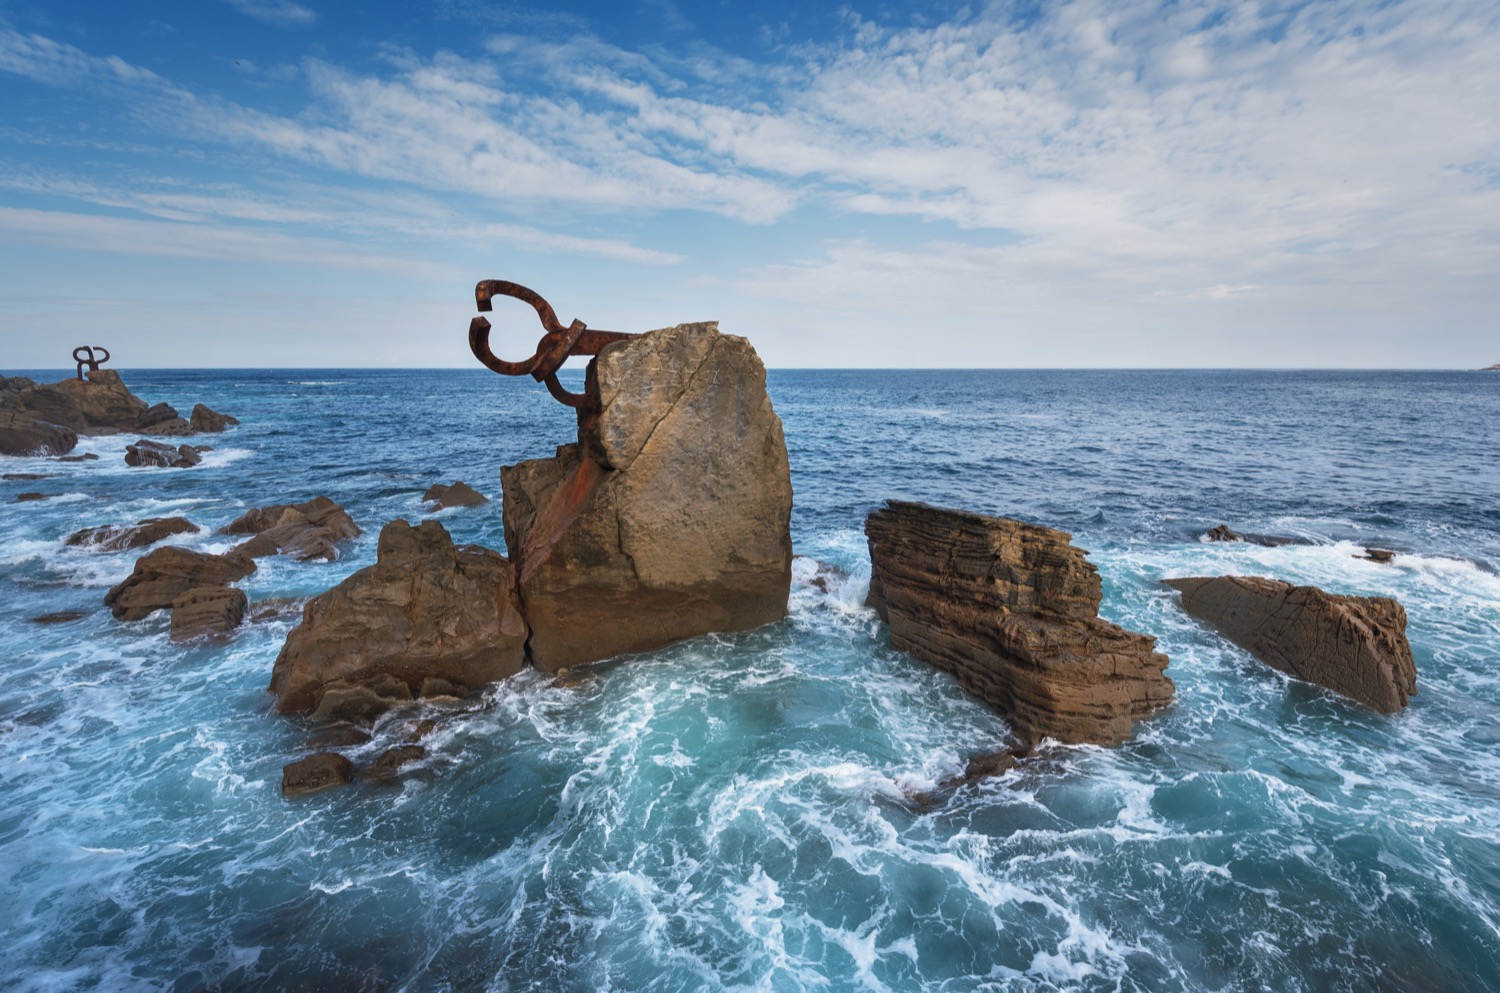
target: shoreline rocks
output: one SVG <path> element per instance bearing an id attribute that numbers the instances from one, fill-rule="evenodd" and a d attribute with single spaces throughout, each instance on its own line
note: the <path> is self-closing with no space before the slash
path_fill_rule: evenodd
<path id="1" fill-rule="evenodd" d="M 521 615 L 510 563 L 498 553 L 475 546 L 455 547 L 444 526 L 430 519 L 415 527 L 396 519 L 381 531 L 376 563 L 355 573 L 341 584 L 306 603 L 301 624 L 290 633 L 274 665 L 270 685 L 279 713 L 310 712 L 321 718 L 373 716 L 391 706 L 425 694 L 450 695 L 455 687 L 467 692 L 521 671 L 528 629 Z"/>
<path id="2" fill-rule="evenodd" d="M 516 567 L 523 610 L 532 632 L 527 651 L 534 667 L 549 672 L 631 652 L 651 650 L 699 634 L 748 630 L 785 617 L 791 580 L 791 483 L 782 426 L 765 391 L 765 368 L 747 339 L 721 334 L 712 322 L 663 329 L 608 346 L 589 364 L 586 391 L 600 403 L 597 412 L 580 411 L 578 443 L 560 447 L 556 457 L 501 468 L 505 538 Z"/>
<path id="3" fill-rule="evenodd" d="M 123 551 L 147 546 L 176 535 L 201 532 L 202 528 L 181 517 L 143 519 L 135 525 L 106 525 L 84 528 L 69 535 L 65 540 L 66 545 L 75 547 L 84 546 L 103 552 Z"/>
<path id="4" fill-rule="evenodd" d="M 342 507 L 326 496 L 321 495 L 302 503 L 254 508 L 219 530 L 220 534 L 254 536 L 234 548 L 233 552 L 255 558 L 260 558 L 286 553 L 298 562 L 319 559 L 332 561 L 338 558 L 337 543 L 359 536 L 363 532 Z"/>
<path id="5" fill-rule="evenodd" d="M 79 436 L 135 432 L 157 436 L 184 436 L 206 431 L 222 431 L 226 425 L 239 423 L 234 418 L 216 413 L 200 404 L 194 410 L 192 423 L 182 418 L 174 407 L 165 403 L 150 405 L 132 393 L 114 369 L 96 369 L 86 372 L 86 379 L 68 378 L 53 384 L 39 384 L 24 377 L 0 377 L 0 455 L 41 455 L 64 456 L 76 446 Z"/>
<path id="6" fill-rule="evenodd" d="M 960 685 L 1007 717 L 1019 737 L 1029 745 L 1049 736 L 1064 742 L 1112 744 L 1130 737 L 1135 723 L 1169 706 L 1176 689 L 1165 673 L 1168 657 L 1154 651 L 1155 638 L 1126 630 L 1096 616 L 1103 592 L 1097 571 L 1065 532 L 1008 519 L 902 501 L 889 501 L 865 520 L 872 564 L 869 602 L 889 624 L 891 646 L 954 675 Z"/>
<path id="7" fill-rule="evenodd" d="M 238 555 L 214 555 L 178 546 L 165 546 L 137 559 L 132 574 L 105 595 L 104 602 L 118 620 L 139 620 L 160 609 L 169 609 L 180 596 L 197 587 L 220 587 L 253 573 L 257 567 L 249 557 Z"/>
<path id="8" fill-rule="evenodd" d="M 1289 675 L 1330 689 L 1386 715 L 1400 711 L 1417 692 L 1415 663 L 1405 633 L 1406 611 L 1393 598 L 1334 595 L 1312 586 L 1294 586 L 1283 581 L 1255 577 L 1223 576 L 1166 579 L 1163 584 L 1180 592 L 1183 610 L 1209 625 L 1265 663 Z"/>

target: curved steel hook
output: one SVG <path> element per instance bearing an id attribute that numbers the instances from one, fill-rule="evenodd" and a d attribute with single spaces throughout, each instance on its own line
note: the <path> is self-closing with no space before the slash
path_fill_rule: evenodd
<path id="1" fill-rule="evenodd" d="M 90 372 L 97 371 L 102 364 L 111 358 L 108 348 L 97 346 L 77 346 L 73 351 L 73 357 L 77 365 L 77 376 L 78 380 L 84 380 L 84 365 L 88 365 Z M 96 357 L 96 351 L 102 353 L 102 357 Z"/>

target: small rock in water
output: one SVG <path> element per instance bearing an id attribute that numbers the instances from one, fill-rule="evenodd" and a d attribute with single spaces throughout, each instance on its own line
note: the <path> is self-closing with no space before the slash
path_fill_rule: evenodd
<path id="1" fill-rule="evenodd" d="M 1396 553 L 1392 550 L 1369 547 L 1365 547 L 1363 559 L 1379 563 L 1390 563 L 1394 557 Z"/>
<path id="2" fill-rule="evenodd" d="M 106 594 L 104 601 L 116 618 L 123 620 L 139 620 L 160 609 L 170 608 L 178 597 L 196 587 L 225 585 L 253 573 L 256 567 L 252 560 L 236 555 L 219 556 L 177 546 L 166 546 L 148 553 L 137 560 L 132 574 Z"/>
<path id="3" fill-rule="evenodd" d="M 237 425 L 241 422 L 233 416 L 216 412 L 201 403 L 195 405 L 190 416 L 190 427 L 194 432 L 203 433 L 219 433 L 224 431 L 227 426 Z"/>
<path id="4" fill-rule="evenodd" d="M 181 517 L 143 519 L 135 525 L 121 526 L 108 525 L 86 528 L 69 535 L 65 542 L 68 546 L 90 546 L 102 551 L 115 551 L 132 549 L 150 545 L 177 534 L 196 533 L 202 529 Z"/>
<path id="5" fill-rule="evenodd" d="M 201 461 L 201 456 L 193 446 L 185 444 L 175 447 L 146 439 L 142 439 L 126 447 L 125 464 L 136 467 L 161 467 L 186 468 L 198 465 Z"/>
<path id="6" fill-rule="evenodd" d="M 8 481 L 34 481 L 47 478 L 51 478 L 49 474 L 26 472 L 8 473 L 0 475 L 0 479 Z"/>
<path id="7" fill-rule="evenodd" d="M 286 796 L 302 795 L 353 782 L 354 774 L 353 765 L 348 758 L 335 752 L 320 752 L 288 764 L 283 767 L 282 793 Z"/>
<path id="8" fill-rule="evenodd" d="M 359 771 L 362 777 L 379 780 L 394 778 L 402 767 L 425 757 L 427 753 L 425 747 L 415 744 L 406 744 L 393 747 L 384 752 L 369 766 Z"/>
<path id="9" fill-rule="evenodd" d="M 54 461 L 63 462 L 75 462 L 94 461 L 100 458 L 98 454 L 90 452 L 74 455 L 69 455 L 57 457 Z"/>
<path id="10" fill-rule="evenodd" d="M 32 502 L 41 501 L 49 498 L 49 495 L 37 492 L 26 492 L 19 494 L 16 498 L 16 502 Z"/>
<path id="11" fill-rule="evenodd" d="M 304 745 L 311 749 L 324 749 L 359 746 L 368 743 L 373 737 L 368 731 L 353 725 L 342 725 L 321 730 L 309 736 Z"/>
<path id="12" fill-rule="evenodd" d="M 224 585 L 192 588 L 175 599 L 172 605 L 170 635 L 171 641 L 184 641 L 206 636 L 227 636 L 242 623 L 247 609 L 247 596 L 242 590 Z"/>
<path id="13" fill-rule="evenodd" d="M 421 499 L 426 502 L 435 502 L 441 510 L 454 507 L 469 507 L 481 505 L 488 502 L 488 498 L 462 481 L 455 481 L 452 485 L 435 484 L 426 491 Z"/>
<path id="14" fill-rule="evenodd" d="M 81 619 L 87 616 L 86 612 L 74 611 L 58 611 L 30 618 L 31 623 L 46 624 L 53 624 L 66 623 Z"/>
<path id="15" fill-rule="evenodd" d="M 249 534 L 254 536 L 234 550 L 255 559 L 278 554 L 288 554 L 298 561 L 321 559 L 332 561 L 338 557 L 336 543 L 359 536 L 362 532 L 343 507 L 326 496 L 321 495 L 303 503 L 254 508 L 218 531 L 223 534 Z"/>

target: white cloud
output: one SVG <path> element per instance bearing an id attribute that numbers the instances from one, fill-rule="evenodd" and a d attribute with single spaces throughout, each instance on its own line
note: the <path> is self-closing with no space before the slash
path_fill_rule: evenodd
<path id="1" fill-rule="evenodd" d="M 292 0 L 224 0 L 232 7 L 244 14 L 257 20 L 278 26 L 303 26 L 313 24 L 317 19 L 316 12 Z"/>

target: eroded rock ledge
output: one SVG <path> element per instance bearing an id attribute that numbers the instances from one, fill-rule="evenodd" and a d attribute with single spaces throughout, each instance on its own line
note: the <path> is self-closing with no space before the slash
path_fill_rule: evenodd
<path id="1" fill-rule="evenodd" d="M 1215 578 L 1195 577 L 1162 580 L 1164 584 L 1180 592 L 1183 610 L 1219 630 L 1224 636 L 1275 669 L 1345 695 L 1381 713 L 1390 714 L 1402 709 L 1417 692 L 1415 663 L 1406 635 L 1406 613 L 1394 598 L 1334 595 L 1312 586 L 1295 586 L 1283 581 L 1257 577 L 1223 576 Z"/>
<path id="2" fill-rule="evenodd" d="M 869 602 L 889 624 L 891 645 L 954 675 L 962 686 L 1003 713 L 1026 743 L 1050 737 L 1066 742 L 1116 743 L 1130 736 L 1135 722 L 1161 710 L 1173 700 L 1174 684 L 1163 674 L 1169 659 L 1154 650 L 1155 638 L 1128 631 L 1097 616 L 1102 591 L 1097 571 L 1065 532 L 1009 519 L 891 500 L 866 520 L 872 566 Z"/>

